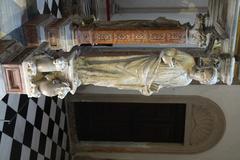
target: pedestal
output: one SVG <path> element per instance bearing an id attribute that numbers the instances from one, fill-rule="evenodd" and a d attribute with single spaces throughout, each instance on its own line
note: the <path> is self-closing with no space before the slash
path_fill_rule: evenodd
<path id="1" fill-rule="evenodd" d="M 1 62 L 2 78 L 1 76 L 5 89 L 6 93 L 12 93 L 25 94 L 25 84 L 23 79 L 22 64 L 23 60 L 25 59 L 27 55 L 31 54 L 34 48 L 26 48 L 24 47 L 20 44 L 14 41 L 0 41 L 1 51 L 0 58 Z"/>

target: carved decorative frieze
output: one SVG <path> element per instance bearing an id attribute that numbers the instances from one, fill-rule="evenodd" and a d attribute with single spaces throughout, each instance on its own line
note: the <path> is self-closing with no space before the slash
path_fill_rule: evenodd
<path id="1" fill-rule="evenodd" d="M 150 29 L 146 29 L 126 30 L 117 29 L 113 30 L 90 30 L 86 31 L 85 29 L 83 30 L 79 30 L 78 29 L 77 34 L 80 39 L 77 41 L 83 44 L 89 44 L 89 43 L 93 45 L 98 44 L 147 44 L 151 45 L 156 44 L 166 45 L 181 44 L 185 44 L 186 42 L 186 31 L 183 29 L 170 30 L 170 29 L 159 30 L 155 29 L 154 30 Z"/>
<path id="2" fill-rule="evenodd" d="M 178 46 L 184 46 L 206 47 L 208 40 L 207 32 L 205 30 L 205 24 L 206 16 L 199 14 L 196 17 L 195 24 L 192 26 L 188 24 L 181 24 L 177 21 L 168 19 L 161 17 L 155 20 L 137 20 L 121 21 L 101 22 L 95 21 L 91 21 L 91 23 L 85 23 L 86 20 L 80 18 L 73 21 L 73 30 L 75 35 L 77 35 L 79 45 L 84 44 L 90 44 L 94 45 L 99 44 L 109 44 L 116 45 L 137 44 L 171 46 L 177 45 Z M 86 42 L 83 38 L 88 32 Z"/>
<path id="3" fill-rule="evenodd" d="M 69 52 L 74 45 L 90 44 L 95 45 L 105 45 L 103 44 L 112 45 L 139 45 L 143 44 L 147 45 L 170 46 L 180 46 L 184 47 L 187 46 L 204 48 L 207 46 L 208 38 L 204 22 L 206 17 L 200 14 L 196 16 L 196 23 L 192 26 L 189 24 L 181 24 L 177 21 L 168 19 L 161 17 L 155 20 L 138 20 L 122 21 L 104 22 L 94 21 L 94 19 L 87 20 L 83 18 L 70 17 L 66 18 L 58 19 L 57 20 L 50 17 L 39 17 L 38 19 L 28 22 L 25 26 L 25 34 L 28 39 L 29 45 L 37 45 L 44 41 L 48 41 L 52 49 L 62 49 Z"/>

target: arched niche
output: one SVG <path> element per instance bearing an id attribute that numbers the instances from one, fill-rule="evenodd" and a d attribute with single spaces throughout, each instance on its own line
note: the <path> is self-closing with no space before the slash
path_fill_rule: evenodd
<path id="1" fill-rule="evenodd" d="M 77 155 L 80 153 L 86 153 L 93 154 L 96 152 L 113 153 L 111 152 L 132 153 L 157 153 L 180 154 L 191 154 L 203 152 L 208 150 L 218 143 L 221 139 L 224 133 L 226 124 L 224 114 L 220 107 L 215 103 L 209 99 L 204 97 L 196 96 L 154 96 L 146 97 L 138 95 L 77 95 L 69 97 L 66 100 L 68 105 L 70 133 L 70 139 L 72 150 L 73 155 Z M 74 103 L 78 102 L 111 102 L 144 103 L 148 104 L 151 103 L 171 103 L 175 103 L 186 104 L 185 119 L 184 137 L 184 141 L 182 144 L 174 143 L 154 143 L 116 142 L 93 142 L 95 141 L 88 142 L 86 141 L 82 142 L 78 140 L 76 132 L 76 124 L 74 110 Z"/>

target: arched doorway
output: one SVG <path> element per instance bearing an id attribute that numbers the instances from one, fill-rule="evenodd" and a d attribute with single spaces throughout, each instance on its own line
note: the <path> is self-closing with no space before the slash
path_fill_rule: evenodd
<path id="1" fill-rule="evenodd" d="M 155 96 L 147 97 L 135 95 L 99 95 L 77 95 L 67 99 L 69 112 L 70 126 L 70 135 L 73 155 L 83 152 L 88 153 L 100 152 L 109 153 L 113 152 L 130 153 L 159 153 L 190 154 L 203 152 L 209 149 L 218 143 L 224 134 L 226 124 L 224 114 L 218 105 L 212 101 L 210 99 L 198 96 Z M 157 111 L 161 112 L 165 109 L 171 109 L 172 112 L 176 117 L 183 116 L 184 125 L 180 125 L 176 124 L 183 119 L 179 118 L 176 122 L 173 122 L 175 127 L 181 127 L 176 133 L 181 134 L 181 128 L 183 129 L 183 139 L 179 141 L 148 141 L 131 141 L 125 140 L 121 141 L 112 139 L 114 140 L 101 141 L 101 139 L 97 141 L 87 140 L 82 140 L 79 138 L 77 133 L 79 121 L 76 121 L 76 117 L 81 115 L 76 112 L 84 110 L 78 110 L 79 106 L 81 108 L 87 107 L 90 108 L 88 104 L 92 104 L 96 105 L 97 103 L 106 104 L 106 103 L 110 104 L 116 108 L 121 106 L 118 104 L 129 105 L 134 105 L 137 111 L 138 110 L 137 106 L 140 106 L 139 109 L 143 109 L 146 105 L 144 112 L 149 113 L 148 108 L 152 108 L 153 103 L 157 109 L 157 107 L 164 108 Z M 101 110 L 101 104 L 99 107 L 94 107 Z M 166 120 L 166 126 L 169 125 Z M 87 119 L 83 121 L 87 123 Z M 112 115 L 111 116 L 116 118 L 116 116 Z M 145 116 L 141 119 L 147 118 Z M 130 108 L 129 111 L 133 111 Z"/>

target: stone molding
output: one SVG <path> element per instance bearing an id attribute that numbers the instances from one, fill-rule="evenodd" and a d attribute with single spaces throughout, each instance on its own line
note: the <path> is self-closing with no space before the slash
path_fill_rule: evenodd
<path id="1" fill-rule="evenodd" d="M 197 96 L 156 96 L 146 97 L 135 95 L 90 95 L 78 94 L 80 95 L 69 96 L 66 100 L 68 105 L 69 121 L 70 141 L 72 148 L 72 154 L 78 157 L 81 153 L 85 153 L 90 156 L 97 152 L 110 153 L 114 152 L 121 153 L 157 153 L 180 154 L 193 154 L 202 152 L 206 151 L 210 149 L 218 143 L 221 139 L 225 131 L 226 123 L 224 114 L 219 106 L 208 98 Z M 152 143 L 141 143 L 123 142 L 125 143 L 115 142 L 110 143 L 104 142 L 79 142 L 77 136 L 75 128 L 75 118 L 73 102 L 80 102 L 82 101 L 107 102 L 128 102 L 132 103 L 136 102 L 141 103 L 186 103 L 186 114 L 184 144 Z"/>

